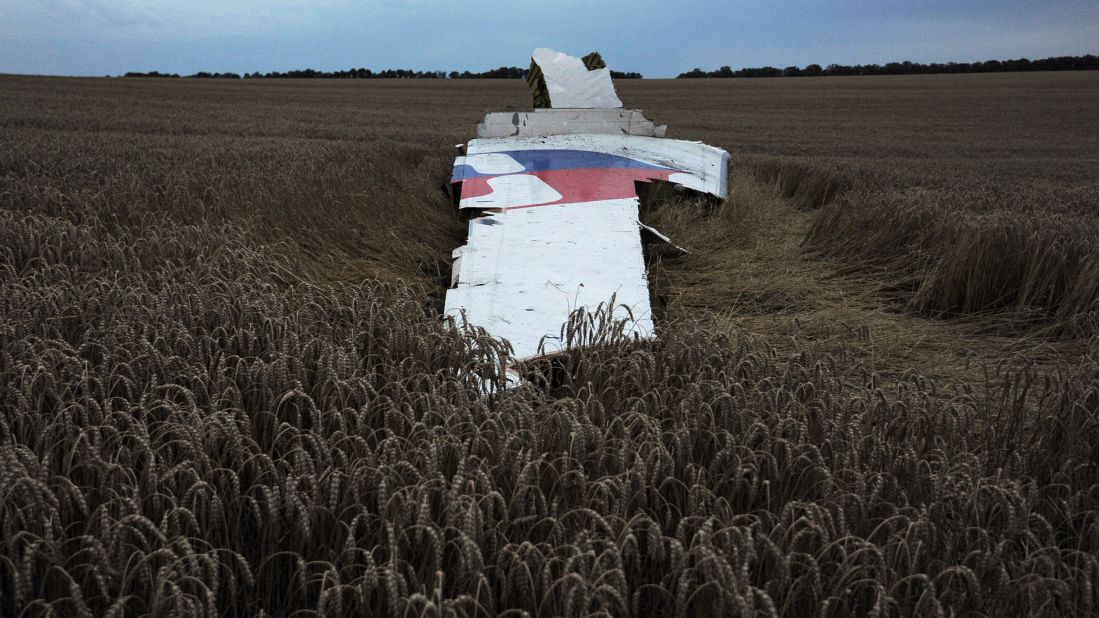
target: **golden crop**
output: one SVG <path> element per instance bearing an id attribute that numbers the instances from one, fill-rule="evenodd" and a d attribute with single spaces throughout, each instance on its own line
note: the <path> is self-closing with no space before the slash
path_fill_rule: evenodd
<path id="1" fill-rule="evenodd" d="M 660 266 L 674 297 L 657 341 L 633 342 L 606 315 L 578 316 L 564 329 L 575 346 L 515 389 L 484 394 L 509 361 L 506 345 L 437 316 L 452 249 L 464 228 L 441 189 L 455 151 L 484 111 L 526 104 L 523 82 L 221 82 L 0 77 L 0 616 L 140 615 L 778 616 L 1096 615 L 1099 607 L 1099 360 L 1087 341 L 1096 300 L 1095 265 L 1094 77 L 1068 74 L 896 78 L 623 83 L 622 98 L 670 125 L 673 136 L 703 140 L 733 151 L 737 193 L 720 213 L 690 203 L 652 214 L 705 251 Z M 856 260 L 859 276 L 903 281 L 896 310 L 950 317 L 979 311 L 996 328 L 1069 338 L 1089 353 L 1061 356 L 1050 369 L 1007 357 L 972 382 L 943 383 L 911 373 L 884 376 L 854 355 L 830 354 L 795 340 L 781 353 L 759 334 L 722 327 L 711 315 L 744 296 L 762 313 L 780 313 L 808 302 L 784 288 L 732 279 L 728 248 L 748 244 L 771 225 L 758 181 L 773 182 L 802 208 L 817 207 L 806 242 L 819 258 Z"/>

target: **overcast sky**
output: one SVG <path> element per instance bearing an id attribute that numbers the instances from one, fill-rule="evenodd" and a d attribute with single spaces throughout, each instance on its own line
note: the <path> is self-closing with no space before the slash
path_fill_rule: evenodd
<path id="1" fill-rule="evenodd" d="M 1015 0 L 840 0 L 834 1 L 714 0 L 683 2 L 672 0 L 599 1 L 403 0 L 0 0 L 0 73 L 71 75 L 99 75 L 155 70 L 187 74 L 201 70 L 244 72 L 296 69 L 405 68 L 420 70 L 483 70 L 504 65 L 527 66 L 532 48 L 550 47 L 578 55 L 599 49 L 612 68 L 660 78 L 695 68 L 873 63 L 893 61 L 963 61 L 1099 53 L 1099 0 L 1054 0 L 1026 2 Z"/>

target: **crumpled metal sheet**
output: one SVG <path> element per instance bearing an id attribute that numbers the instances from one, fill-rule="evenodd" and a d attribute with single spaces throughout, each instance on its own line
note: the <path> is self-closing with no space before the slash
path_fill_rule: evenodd
<path id="1" fill-rule="evenodd" d="M 545 91 L 549 99 L 549 106 L 553 108 L 581 108 L 598 109 L 619 108 L 623 106 L 615 91 L 608 68 L 589 70 L 582 59 L 546 48 L 537 48 L 532 55 L 532 59 L 542 74 L 535 79 L 544 80 Z"/>

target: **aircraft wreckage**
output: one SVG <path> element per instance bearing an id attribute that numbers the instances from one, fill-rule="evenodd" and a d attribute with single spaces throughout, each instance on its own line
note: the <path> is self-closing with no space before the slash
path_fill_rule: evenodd
<path id="1" fill-rule="evenodd" d="M 654 336 L 649 284 L 642 245 L 642 229 L 669 240 L 639 221 L 640 200 L 637 183 L 660 181 L 724 200 L 727 190 L 728 152 L 699 142 L 665 139 L 665 126 L 656 126 L 639 111 L 623 109 L 606 66 L 596 52 L 581 59 L 548 49 L 535 49 L 528 81 L 534 93 L 534 111 L 488 113 L 454 164 L 450 185 L 460 211 L 469 218 L 467 242 L 453 252 L 452 282 L 445 299 L 445 314 L 485 329 L 491 335 L 509 341 L 519 361 L 556 352 L 565 345 L 558 338 L 572 311 L 592 311 L 614 298 L 614 318 L 623 319 L 630 334 L 642 339 Z"/>

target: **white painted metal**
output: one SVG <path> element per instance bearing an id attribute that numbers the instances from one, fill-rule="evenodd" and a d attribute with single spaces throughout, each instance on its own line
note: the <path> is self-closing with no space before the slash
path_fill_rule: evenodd
<path id="1" fill-rule="evenodd" d="M 468 143 L 465 158 L 458 157 L 456 165 L 469 160 L 469 156 L 521 150 L 577 150 L 613 154 L 681 171 L 668 178 L 671 182 L 724 199 L 727 192 L 727 175 L 729 156 L 724 150 L 698 142 L 640 136 L 588 134 L 575 135 L 563 135 L 474 139 Z M 480 208 L 479 198 L 461 200 L 460 208 Z"/>
<path id="2" fill-rule="evenodd" d="M 622 104 L 614 89 L 610 74 L 610 70 L 606 68 L 589 71 L 580 58 L 545 48 L 540 48 L 533 51 L 532 58 L 543 72 L 552 108 L 621 108 Z"/>
<path id="3" fill-rule="evenodd" d="M 639 135 L 653 137 L 663 137 L 666 127 L 656 125 L 637 110 L 609 109 L 551 109 L 536 109 L 531 112 L 488 112 L 483 122 L 477 126 L 476 135 L 480 138 L 519 136 L 537 136 L 575 134 Z"/>
<path id="4" fill-rule="evenodd" d="M 564 204 L 506 211 L 470 220 L 468 243 L 458 251 L 461 259 L 456 263 L 457 286 L 446 294 L 446 314 L 459 318 L 464 313 L 465 319 L 510 342 L 518 359 L 537 357 L 544 337 L 544 354 L 561 349 L 560 330 L 572 311 L 582 308 L 592 311 L 616 295 L 616 317 L 628 319 L 628 329 L 643 339 L 653 335 L 648 286 L 638 225 L 638 198 L 628 198 L 581 204 Z"/>
<path id="5" fill-rule="evenodd" d="M 460 208 L 495 209 L 504 209 L 533 204 L 545 204 L 555 202 L 562 199 L 562 195 L 542 180 L 536 176 L 525 174 L 515 174 L 491 178 L 487 181 L 493 191 L 486 195 L 475 197 L 463 198 L 460 203 Z"/>
<path id="6" fill-rule="evenodd" d="M 492 153 L 484 153 L 457 157 L 454 164 L 455 166 L 462 165 L 468 165 L 474 168 L 477 172 L 487 174 L 506 174 L 525 171 L 524 167 L 512 158 L 504 154 Z"/>

